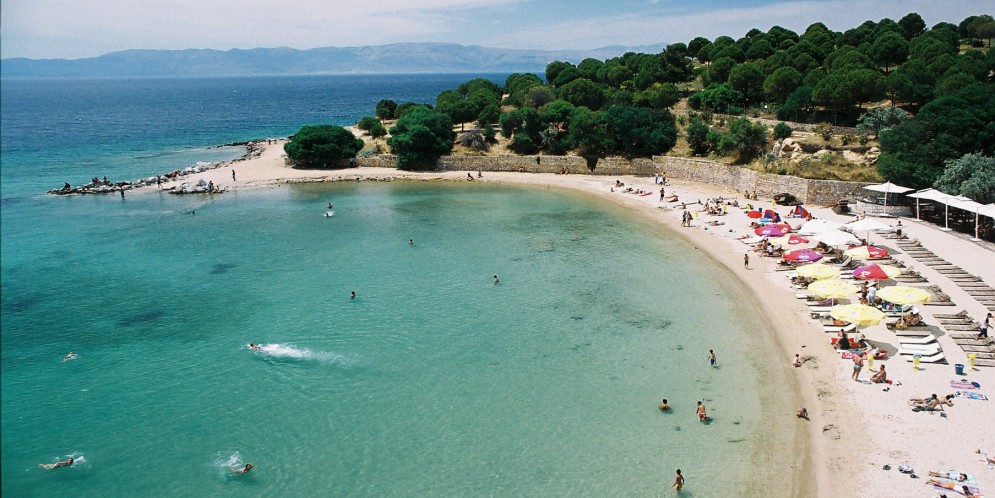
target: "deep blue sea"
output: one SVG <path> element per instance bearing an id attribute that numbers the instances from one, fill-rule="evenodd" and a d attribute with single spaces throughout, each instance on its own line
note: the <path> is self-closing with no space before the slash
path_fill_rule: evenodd
<path id="1" fill-rule="evenodd" d="M 262 78 L 2 81 L 0 362 L 2 453 L 0 490 L 4 496 L 89 496 L 671 496 L 674 470 L 681 467 L 689 483 L 684 496 L 744 496 L 780 468 L 770 463 L 793 445 L 793 434 L 776 429 L 791 418 L 780 384 L 763 360 L 769 347 L 761 320 L 729 273 L 698 256 L 685 241 L 616 207 L 572 192 L 485 184 L 371 183 L 314 184 L 229 192 L 209 199 L 154 193 L 118 196 L 49 196 L 46 190 L 99 177 L 127 181 L 243 153 L 243 148 L 216 145 L 291 134 L 303 124 L 353 124 L 383 98 L 426 102 L 473 75 L 408 75 Z M 703 399 L 715 420 L 699 424 L 693 407 Z M 73 467 L 45 471 L 37 466 L 76 457 Z M 663 396 L 675 407 L 667 414 L 655 408 Z M 230 470 L 247 462 L 256 468 L 242 476 Z M 320 216 L 331 200 L 337 208 L 333 219 Z M 708 367 L 708 349 L 716 349 L 718 366 Z M 503 84 L 505 75 L 483 75 Z"/>

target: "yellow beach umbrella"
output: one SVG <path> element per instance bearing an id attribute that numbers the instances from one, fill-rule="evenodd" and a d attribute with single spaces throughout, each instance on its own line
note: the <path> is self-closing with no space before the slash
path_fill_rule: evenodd
<path id="1" fill-rule="evenodd" d="M 808 293 L 824 298 L 844 298 L 857 292 L 858 287 L 852 284 L 836 279 L 822 280 L 814 282 L 807 287 Z"/>
<path id="2" fill-rule="evenodd" d="M 883 288 L 877 292 L 876 296 L 891 303 L 902 305 L 913 304 L 918 304 L 928 302 L 932 297 L 930 293 L 924 289 L 905 286 L 893 286 Z"/>
<path id="3" fill-rule="evenodd" d="M 885 313 L 873 307 L 860 304 L 849 304 L 847 305 L 841 305 L 833 306 L 830 310 L 830 316 L 835 319 L 849 322 L 861 327 L 878 324 L 886 317 Z"/>
<path id="4" fill-rule="evenodd" d="M 813 278 L 819 280 L 834 278 L 840 276 L 840 270 L 836 267 L 819 263 L 813 263 L 797 267 L 796 272 L 798 276 Z"/>

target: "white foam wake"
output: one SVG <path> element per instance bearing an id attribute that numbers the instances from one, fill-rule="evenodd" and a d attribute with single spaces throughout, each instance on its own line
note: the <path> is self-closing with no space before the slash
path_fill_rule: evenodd
<path id="1" fill-rule="evenodd" d="M 298 348 L 291 345 L 274 343 L 270 344 L 260 344 L 255 352 L 260 355 L 272 358 L 297 360 L 304 361 L 314 361 L 324 363 L 349 364 L 352 362 L 350 358 L 337 353 L 322 351 L 315 351 L 305 348 Z"/>

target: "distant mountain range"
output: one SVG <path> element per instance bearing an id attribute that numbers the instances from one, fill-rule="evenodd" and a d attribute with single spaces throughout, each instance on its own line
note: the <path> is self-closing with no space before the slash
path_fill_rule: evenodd
<path id="1" fill-rule="evenodd" d="M 401 43 L 388 45 L 351 47 L 326 47 L 302 50 L 283 47 L 279 48 L 234 49 L 226 51 L 203 49 L 169 50 L 125 50 L 91 58 L 73 59 L 43 59 L 11 58 L 0 60 L 0 78 L 88 78 L 111 77 L 189 77 L 346 74 L 452 73 L 542 72 L 549 62 L 556 60 L 578 63 L 588 57 L 604 60 L 629 52 L 658 53 L 664 49 L 664 44 L 633 47 L 612 46 L 588 50 L 523 50 L 439 43 Z"/>

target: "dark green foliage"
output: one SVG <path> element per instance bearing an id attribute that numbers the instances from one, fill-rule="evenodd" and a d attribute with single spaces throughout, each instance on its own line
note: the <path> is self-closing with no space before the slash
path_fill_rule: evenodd
<path id="1" fill-rule="evenodd" d="M 554 61 L 546 65 L 545 73 L 546 81 L 551 83 L 555 81 L 562 71 L 563 72 L 565 69 L 572 68 L 576 69 L 574 65 L 568 62 Z"/>
<path id="2" fill-rule="evenodd" d="M 995 94 L 991 85 L 974 84 L 952 95 L 939 97 L 923 107 L 914 119 L 882 131 L 880 138 L 882 153 L 878 165 L 879 172 L 890 181 L 915 188 L 930 187 L 942 173 L 946 161 L 973 152 L 991 155 L 995 150 Z"/>
<path id="3" fill-rule="evenodd" d="M 908 56 L 909 50 L 909 45 L 903 36 L 897 33 L 890 32 L 874 40 L 870 54 L 875 63 L 885 68 L 886 75 L 890 67 L 898 65 L 905 61 Z"/>
<path id="4" fill-rule="evenodd" d="M 759 65 L 752 63 L 744 63 L 736 66 L 731 70 L 728 79 L 728 84 L 735 90 L 743 94 L 746 103 L 750 104 L 758 102 L 761 98 L 763 89 L 764 75 Z"/>
<path id="5" fill-rule="evenodd" d="M 452 130 L 452 122 L 447 115 L 424 108 L 416 108 L 398 120 L 397 124 L 390 130 L 392 136 L 386 141 L 397 156 L 397 167 L 403 169 L 432 169 L 439 157 L 450 152 L 454 144 L 455 134 Z"/>
<path id="6" fill-rule="evenodd" d="M 540 109 L 540 115 L 546 122 L 553 123 L 565 123 L 569 121 L 575 109 L 575 106 L 564 100 L 557 100 L 552 102 L 551 102 Z"/>
<path id="7" fill-rule="evenodd" d="M 597 75 L 604 63 L 598 59 L 588 58 L 582 61 L 577 67 L 582 77 L 592 81 L 597 79 Z"/>
<path id="8" fill-rule="evenodd" d="M 606 111 L 602 118 L 605 124 L 606 129 L 612 139 L 611 151 L 628 157 L 647 157 L 664 153 L 670 150 L 676 143 L 677 131 L 673 115 L 668 111 L 653 110 L 634 107 L 613 106 Z"/>
<path id="9" fill-rule="evenodd" d="M 590 159 L 604 156 L 612 145 L 612 141 L 601 118 L 600 114 L 583 107 L 575 109 L 571 118 L 566 139 L 569 147 L 576 150 L 579 155 L 588 159 L 590 168 Z"/>
<path id="10" fill-rule="evenodd" d="M 698 52 L 704 47 L 710 44 L 709 39 L 699 36 L 690 41 L 687 46 L 687 51 L 689 56 L 696 58 L 698 58 Z"/>
<path id="11" fill-rule="evenodd" d="M 495 100 L 500 100 L 502 93 L 501 87 L 489 79 L 483 78 L 475 78 L 465 83 L 461 84 L 457 87 L 457 91 L 462 94 L 469 96 L 474 93 L 481 91 L 485 91 L 493 96 Z"/>
<path id="12" fill-rule="evenodd" d="M 525 133 L 516 133 L 512 142 L 509 146 L 510 149 L 519 154 L 533 154 L 539 151 L 539 149 L 535 142 Z"/>
<path id="13" fill-rule="evenodd" d="M 904 34 L 907 39 L 911 39 L 923 33 L 926 26 L 924 21 L 918 13 L 909 13 L 898 21 L 898 24 L 902 27 Z"/>
<path id="14" fill-rule="evenodd" d="M 404 102 L 396 107 L 394 118 L 398 119 L 405 116 L 414 110 L 420 108 L 431 109 L 430 105 L 426 104 L 410 102 Z"/>
<path id="15" fill-rule="evenodd" d="M 361 130 L 369 132 L 375 124 L 379 124 L 379 121 L 376 117 L 366 116 L 359 120 L 357 124 L 357 128 Z"/>
<path id="16" fill-rule="evenodd" d="M 535 86 L 526 91 L 522 106 L 534 108 L 538 108 L 552 101 L 556 98 L 555 93 L 549 87 L 543 86 Z"/>
<path id="17" fill-rule="evenodd" d="M 821 80 L 813 91 L 812 100 L 816 104 L 825 106 L 836 111 L 846 111 L 853 106 L 866 102 L 880 99 L 884 94 L 884 80 L 880 73 L 866 69 L 859 69 L 855 70 L 831 73 Z"/>
<path id="18" fill-rule="evenodd" d="M 493 127 L 490 123 L 485 123 L 482 129 L 482 134 L 487 142 L 492 144 L 496 142 L 496 133 Z"/>
<path id="19" fill-rule="evenodd" d="M 882 131 L 892 127 L 897 126 L 911 119 L 909 113 L 901 109 L 893 107 L 880 107 L 866 110 L 859 118 L 857 128 L 861 132 L 872 135 L 879 135 Z"/>
<path id="20" fill-rule="evenodd" d="M 305 166 L 323 168 L 334 167 L 336 162 L 355 157 L 356 153 L 363 148 L 363 141 L 344 128 L 331 125 L 305 125 L 283 146 L 289 158 Z"/>
<path id="21" fill-rule="evenodd" d="M 733 89 L 727 84 L 714 84 L 702 91 L 691 95 L 688 100 L 690 106 L 694 109 L 703 109 L 721 113 L 728 113 L 743 104 L 744 97 L 741 93 Z"/>
<path id="22" fill-rule="evenodd" d="M 787 138 L 791 136 L 793 132 L 792 128 L 785 123 L 781 122 L 774 126 L 773 131 L 773 135 L 775 139 L 782 139 Z"/>
<path id="23" fill-rule="evenodd" d="M 677 103 L 680 99 L 680 93 L 676 85 L 669 83 L 657 85 L 642 92 L 634 99 L 635 106 L 646 107 L 661 109 L 670 107 Z"/>
<path id="24" fill-rule="evenodd" d="M 506 79 L 505 92 L 508 94 L 507 103 L 514 106 L 519 107 L 523 105 L 527 91 L 531 88 L 537 86 L 542 86 L 542 80 L 534 74 L 530 73 L 516 73 L 511 75 Z"/>
<path id="25" fill-rule="evenodd" d="M 592 110 L 598 110 L 603 106 L 606 98 L 604 89 L 592 81 L 585 78 L 581 78 L 573 81 L 563 86 L 560 90 L 560 98 L 578 107 L 586 107 Z"/>
<path id="26" fill-rule="evenodd" d="M 723 153 L 727 154 L 735 152 L 738 156 L 738 162 L 748 162 L 762 153 L 767 142 L 767 130 L 765 126 L 751 123 L 747 118 L 736 118 L 729 121 L 727 132 L 722 134 L 717 143 L 717 148 Z"/>
<path id="27" fill-rule="evenodd" d="M 498 121 L 500 116 L 500 107 L 496 104 L 490 104 L 483 108 L 477 116 L 477 121 L 484 125 L 493 123 Z"/>
<path id="28" fill-rule="evenodd" d="M 694 117 L 685 130 L 686 136 L 686 140 L 693 154 L 698 155 L 704 155 L 709 152 L 713 145 L 708 139 L 708 135 L 710 131 L 710 127 L 698 117 Z"/>
<path id="29" fill-rule="evenodd" d="M 517 110 L 513 110 L 502 113 L 499 117 L 499 123 L 502 131 L 502 135 L 507 138 L 511 138 L 514 133 L 522 126 L 522 120 L 521 111 Z"/>
<path id="30" fill-rule="evenodd" d="M 778 109 L 777 114 L 778 118 L 793 121 L 805 121 L 813 114 L 813 106 L 812 101 L 813 87 L 803 86 L 797 89 L 789 95 L 782 106 Z"/>
<path id="31" fill-rule="evenodd" d="M 379 122 L 377 122 L 370 128 L 369 133 L 372 138 L 379 138 L 383 137 L 387 135 L 387 129 Z"/>
<path id="32" fill-rule="evenodd" d="M 727 82 L 730 73 L 732 69 L 737 63 L 731 58 L 725 57 L 717 60 L 711 64 L 702 76 L 702 80 L 704 84 L 723 83 Z"/>
<path id="33" fill-rule="evenodd" d="M 475 119 L 480 110 L 477 106 L 463 95 L 456 91 L 452 90 L 445 90 L 438 95 L 436 99 L 436 111 L 448 116 L 453 123 L 460 123 L 462 131 L 464 123 Z"/>
<path id="34" fill-rule="evenodd" d="M 802 75 L 792 67 L 781 67 L 768 76 L 763 83 L 763 87 L 768 96 L 776 102 L 782 102 L 802 84 Z"/>
<path id="35" fill-rule="evenodd" d="M 390 119 L 394 117 L 398 105 L 395 101 L 387 99 L 383 99 L 378 101 L 375 107 L 375 115 L 381 120 Z"/>

